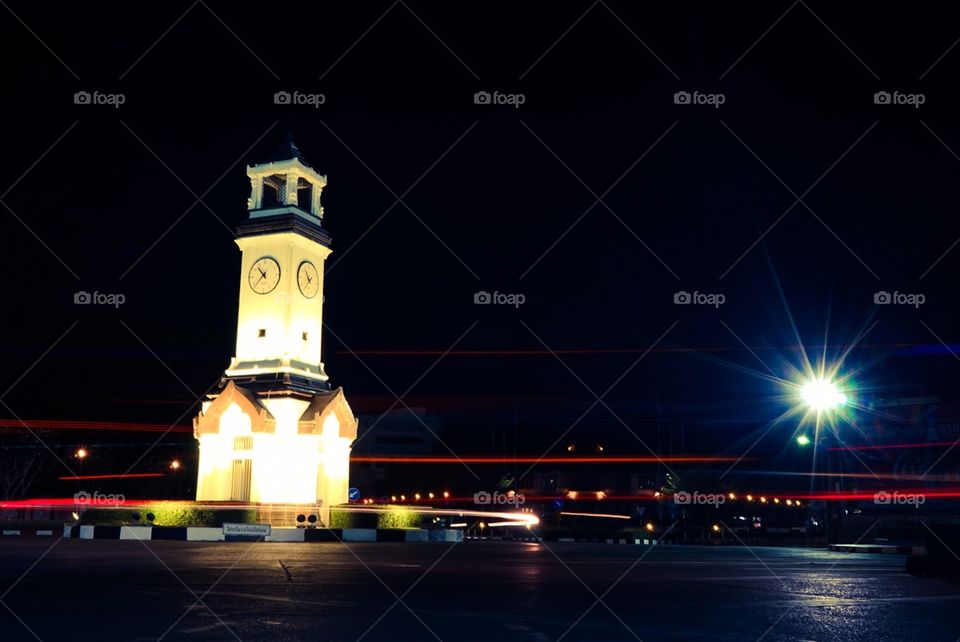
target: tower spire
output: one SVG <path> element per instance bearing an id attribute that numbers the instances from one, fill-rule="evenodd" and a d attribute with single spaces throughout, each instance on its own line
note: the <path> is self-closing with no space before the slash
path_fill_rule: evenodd
<path id="1" fill-rule="evenodd" d="M 262 161 L 266 163 L 293 160 L 297 160 L 307 167 L 311 167 L 307 160 L 300 151 L 294 140 L 292 132 L 286 131 L 282 142 Z"/>

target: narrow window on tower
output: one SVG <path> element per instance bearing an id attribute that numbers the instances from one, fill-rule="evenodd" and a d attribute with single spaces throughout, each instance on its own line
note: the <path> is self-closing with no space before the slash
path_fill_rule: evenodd
<path id="1" fill-rule="evenodd" d="M 303 341 L 307 341 L 308 339 L 308 333 L 306 332 L 302 332 L 302 339 Z"/>
<path id="2" fill-rule="evenodd" d="M 262 328 L 258 330 L 258 337 L 262 338 L 266 336 L 266 330 Z"/>

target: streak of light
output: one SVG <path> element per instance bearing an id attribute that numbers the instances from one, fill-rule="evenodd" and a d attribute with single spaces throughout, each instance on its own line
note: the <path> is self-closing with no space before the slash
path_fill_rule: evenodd
<path id="1" fill-rule="evenodd" d="M 960 488 L 945 489 L 939 488 L 902 488 L 900 489 L 885 489 L 874 491 L 846 491 L 797 494 L 791 493 L 792 497 L 808 500 L 847 501 L 867 501 L 874 502 L 880 493 L 885 493 L 890 496 L 898 495 L 922 495 L 926 500 L 933 499 L 953 499 L 960 498 Z"/>
<path id="2" fill-rule="evenodd" d="M 534 463 L 553 463 L 590 464 L 615 463 L 619 464 L 628 463 L 645 463 L 654 464 L 666 462 L 671 463 L 711 463 L 741 461 L 741 458 L 731 457 L 685 456 L 658 457 L 648 456 L 614 457 L 478 457 L 473 456 L 461 457 L 440 456 L 404 457 L 370 456 L 352 456 L 351 462 L 446 464 L 469 463 L 477 464 Z"/>
<path id="3" fill-rule="evenodd" d="M 47 420 L 25 420 L 21 422 L 15 419 L 0 419 L 0 426 L 12 428 L 22 428 L 24 424 L 34 429 L 65 430 L 94 431 L 104 430 L 109 431 L 191 433 L 194 429 L 190 426 L 172 426 L 165 424 L 131 423 L 91 421 Z"/>
<path id="4" fill-rule="evenodd" d="M 823 472 L 783 471 L 742 471 L 737 474 L 773 476 L 830 477 L 864 479 L 881 479 L 903 481 L 917 481 L 926 480 L 930 481 L 953 482 L 958 481 L 955 477 L 947 475 L 924 475 L 920 473 L 857 473 Z"/>
<path id="5" fill-rule="evenodd" d="M 61 481 L 73 481 L 86 480 L 109 479 L 134 478 L 160 477 L 164 476 L 164 473 L 137 473 L 133 474 L 105 474 L 97 475 L 75 476 L 64 476 L 56 478 Z"/>
<path id="6" fill-rule="evenodd" d="M 417 506 L 416 508 L 411 508 L 412 512 L 428 515 L 451 515 L 461 517 L 473 517 L 506 519 L 511 520 L 500 525 L 534 526 L 540 522 L 539 518 L 530 513 L 515 513 L 451 509 L 441 509 Z M 338 510 L 349 512 L 382 513 L 383 509 L 371 508 L 365 508 L 350 506 L 337 506 Z"/>
<path id="7" fill-rule="evenodd" d="M 622 519 L 627 520 L 631 519 L 629 515 L 610 514 L 575 512 L 561 512 L 558 514 L 565 516 L 591 517 L 600 518 Z"/>

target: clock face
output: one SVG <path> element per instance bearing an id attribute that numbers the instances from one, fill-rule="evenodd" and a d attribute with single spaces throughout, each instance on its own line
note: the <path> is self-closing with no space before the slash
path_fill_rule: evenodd
<path id="1" fill-rule="evenodd" d="M 298 271 L 297 280 L 300 291 L 306 298 L 311 299 L 315 297 L 319 290 L 319 277 L 317 269 L 310 261 L 303 261 L 300 265 Z"/>
<path id="2" fill-rule="evenodd" d="M 253 264 L 248 276 L 248 282 L 252 290 L 259 294 L 266 294 L 274 290 L 280 279 L 280 267 L 276 260 L 270 257 L 262 257 Z"/>

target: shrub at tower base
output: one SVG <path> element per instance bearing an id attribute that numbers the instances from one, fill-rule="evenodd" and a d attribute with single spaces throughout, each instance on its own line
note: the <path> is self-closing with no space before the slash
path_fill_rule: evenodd
<path id="1" fill-rule="evenodd" d="M 200 527 L 219 527 L 225 523 L 252 523 L 256 521 L 257 514 L 255 510 L 242 508 L 221 508 L 199 507 L 186 502 L 182 504 L 166 502 L 155 504 L 147 504 L 132 508 L 89 508 L 80 515 L 80 523 L 102 525 L 125 525 L 150 523 L 159 526 Z M 155 516 L 151 523 L 147 521 L 148 512 Z"/>
<path id="2" fill-rule="evenodd" d="M 403 506 L 384 506 L 377 509 L 381 512 L 351 512 L 335 508 L 331 508 L 330 527 L 339 529 L 348 528 L 395 529 L 421 529 L 421 516 L 413 509 Z"/>

